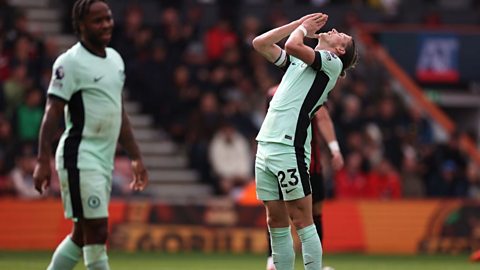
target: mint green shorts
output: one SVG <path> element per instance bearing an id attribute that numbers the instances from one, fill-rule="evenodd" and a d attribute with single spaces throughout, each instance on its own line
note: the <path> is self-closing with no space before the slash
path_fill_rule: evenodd
<path id="1" fill-rule="evenodd" d="M 258 199 L 263 201 L 280 200 L 289 201 L 299 199 L 311 194 L 311 190 L 308 170 L 310 162 L 310 157 L 305 155 L 305 149 L 278 143 L 274 143 L 258 142 L 255 165 L 256 191 Z"/>
<path id="2" fill-rule="evenodd" d="M 108 208 L 112 186 L 112 176 L 105 173 L 93 170 L 61 169 L 58 172 L 65 217 L 75 221 L 81 218 L 89 219 L 106 218 L 108 217 Z"/>

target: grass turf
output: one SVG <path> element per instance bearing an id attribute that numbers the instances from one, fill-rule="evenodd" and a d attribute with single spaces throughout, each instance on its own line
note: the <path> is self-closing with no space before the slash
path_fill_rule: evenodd
<path id="1" fill-rule="evenodd" d="M 244 270 L 265 269 L 266 257 L 259 255 L 212 254 L 187 253 L 177 254 L 170 254 L 150 252 L 126 253 L 113 251 L 109 253 L 111 269 L 116 270 L 228 270 Z M 435 270 L 480 269 L 480 265 L 469 262 L 467 255 L 429 255 L 407 256 L 377 255 L 347 254 L 327 254 L 324 258 L 324 265 L 332 266 L 337 270 Z M 22 252 L 0 251 L 0 270 L 32 270 L 45 269 L 50 259 L 51 252 Z M 301 258 L 297 253 L 296 270 L 303 269 Z M 80 262 L 74 270 L 86 269 Z"/>

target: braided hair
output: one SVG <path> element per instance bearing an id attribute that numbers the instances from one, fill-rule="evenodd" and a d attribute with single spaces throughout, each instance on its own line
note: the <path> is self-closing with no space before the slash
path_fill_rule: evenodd
<path id="1" fill-rule="evenodd" d="M 75 34 L 80 35 L 80 29 L 79 25 L 81 21 L 82 21 L 89 10 L 91 5 L 97 2 L 101 2 L 106 3 L 108 2 L 105 0 L 77 0 L 74 4 L 72 11 L 72 20 L 73 28 L 75 32 Z"/>

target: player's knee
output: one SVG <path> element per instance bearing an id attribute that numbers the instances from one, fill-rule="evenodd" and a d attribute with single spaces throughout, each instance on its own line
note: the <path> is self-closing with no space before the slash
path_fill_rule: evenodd
<path id="1" fill-rule="evenodd" d="M 292 219 L 292 223 L 296 229 L 300 229 L 305 227 L 309 225 L 307 221 L 300 218 L 294 218 L 296 219 Z"/>
<path id="2" fill-rule="evenodd" d="M 97 234 L 96 240 L 98 240 L 94 242 L 99 243 L 106 243 L 108 238 L 108 226 L 102 226 L 98 228 L 97 232 L 96 236 Z"/>
<path id="3" fill-rule="evenodd" d="M 85 244 L 102 244 L 106 243 L 108 236 L 108 222 L 105 220 L 86 220 L 84 228 L 84 234 Z"/>
<path id="4" fill-rule="evenodd" d="M 274 228 L 283 227 L 287 227 L 289 224 L 288 218 L 283 217 L 279 216 L 272 215 L 268 215 L 267 219 L 267 223 L 269 227 L 276 227 Z"/>
<path id="5" fill-rule="evenodd" d="M 293 224 L 296 229 L 301 229 L 313 224 L 312 214 L 306 215 L 301 213 L 297 213 L 297 215 L 291 215 L 292 224 Z"/>
<path id="6" fill-rule="evenodd" d="M 278 226 L 279 222 L 279 219 L 275 217 L 268 216 L 267 219 L 267 223 L 269 227 L 280 227 Z"/>

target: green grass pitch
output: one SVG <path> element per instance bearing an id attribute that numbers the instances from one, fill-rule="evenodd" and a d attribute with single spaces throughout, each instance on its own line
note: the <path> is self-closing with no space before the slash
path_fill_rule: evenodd
<path id="1" fill-rule="evenodd" d="M 127 253 L 114 251 L 109 253 L 111 269 L 116 270 L 221 270 L 261 270 L 265 269 L 266 257 L 259 255 L 212 254 L 187 253 L 177 254 L 171 254 L 148 252 Z M 376 255 L 348 254 L 325 254 L 323 264 L 331 266 L 338 270 L 459 270 L 480 269 L 480 264 L 469 263 L 467 254 L 459 255 L 430 255 L 408 256 Z M 46 269 L 52 252 L 22 252 L 0 251 L 0 270 L 31 270 Z M 297 254 L 296 270 L 303 269 L 300 255 Z M 80 262 L 74 270 L 86 269 Z"/>

